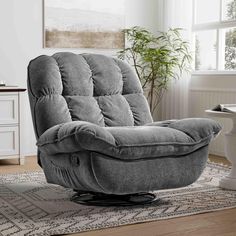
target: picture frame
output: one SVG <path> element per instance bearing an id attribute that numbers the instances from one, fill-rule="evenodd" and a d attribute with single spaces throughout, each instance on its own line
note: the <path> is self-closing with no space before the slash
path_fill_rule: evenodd
<path id="1" fill-rule="evenodd" d="M 43 0 L 43 34 L 44 48 L 84 48 L 107 49 L 120 49 L 125 47 L 125 36 L 123 30 L 125 26 L 124 7 L 124 0 L 47 0 Z"/>

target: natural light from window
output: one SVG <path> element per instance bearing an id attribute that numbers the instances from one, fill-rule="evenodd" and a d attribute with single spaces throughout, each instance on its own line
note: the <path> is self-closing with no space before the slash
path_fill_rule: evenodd
<path id="1" fill-rule="evenodd" d="M 193 11 L 194 19 L 193 27 L 195 50 L 195 71 L 236 71 L 236 0 L 194 0 L 194 13 Z"/>

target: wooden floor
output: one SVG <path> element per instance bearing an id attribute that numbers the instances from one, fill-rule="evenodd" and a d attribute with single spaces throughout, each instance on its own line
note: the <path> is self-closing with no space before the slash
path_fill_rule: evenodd
<path id="1" fill-rule="evenodd" d="M 83 233 L 73 234 L 73 236 L 236 236 L 236 208 L 234 209 L 226 210 L 184 217 L 166 220 L 156 221 L 148 223 L 136 224 L 132 225 L 113 228 L 103 230 L 91 231 Z M 17 165 L 17 161 L 13 160 L 0 160 L 0 173 L 11 173 L 29 171 L 40 170 L 40 167 L 37 165 L 35 157 L 27 157 L 24 166 Z M 210 160 L 218 163 L 229 164 L 226 160 L 220 157 L 210 156 Z"/>

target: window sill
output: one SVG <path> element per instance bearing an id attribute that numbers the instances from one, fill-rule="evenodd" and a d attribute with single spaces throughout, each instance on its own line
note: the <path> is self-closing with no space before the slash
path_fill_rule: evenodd
<path id="1" fill-rule="evenodd" d="M 232 76 L 236 76 L 236 70 L 232 71 L 193 71 L 192 73 L 193 77 L 195 75 L 219 75 Z"/>

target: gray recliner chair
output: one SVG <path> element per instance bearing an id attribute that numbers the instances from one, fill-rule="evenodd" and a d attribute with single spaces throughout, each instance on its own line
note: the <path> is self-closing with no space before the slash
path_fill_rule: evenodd
<path id="1" fill-rule="evenodd" d="M 132 69 L 124 62 L 118 59 L 96 54 L 85 54 L 77 55 L 70 52 L 57 53 L 52 56 L 40 56 L 30 62 L 28 69 L 28 90 L 38 149 L 38 160 L 43 169 L 48 182 L 60 185 L 78 191 L 73 200 L 88 204 L 136 204 L 154 201 L 154 196 L 147 193 L 156 190 L 187 186 L 197 180 L 205 167 L 208 156 L 208 146 L 213 137 L 218 134 L 221 128 L 219 124 L 212 120 L 208 119 L 193 118 L 160 122 L 153 122 L 147 102 L 138 79 Z"/>

